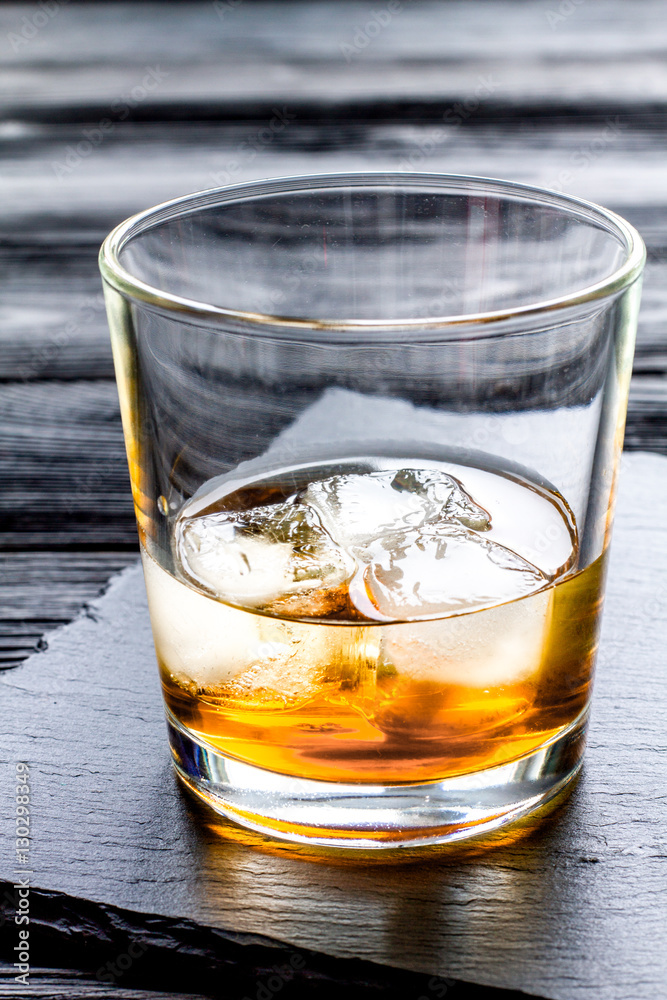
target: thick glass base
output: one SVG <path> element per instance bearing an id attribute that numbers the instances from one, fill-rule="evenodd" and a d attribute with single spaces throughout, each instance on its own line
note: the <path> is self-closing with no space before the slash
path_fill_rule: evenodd
<path id="1" fill-rule="evenodd" d="M 219 813 L 245 827 L 284 840 L 321 846 L 359 849 L 412 847 L 459 841 L 493 831 L 540 808 L 561 791 L 576 774 L 582 761 L 588 712 L 583 715 L 551 741 L 530 754 L 496 768 L 422 784 L 391 785 L 341 784 L 285 776 L 231 759 L 195 739 L 168 713 L 167 721 L 176 770 L 189 789 Z"/>

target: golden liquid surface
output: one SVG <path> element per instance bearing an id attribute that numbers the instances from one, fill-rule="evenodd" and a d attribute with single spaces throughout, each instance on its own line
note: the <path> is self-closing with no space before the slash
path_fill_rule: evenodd
<path id="1" fill-rule="evenodd" d="M 323 617 L 321 594 L 316 603 L 318 619 L 283 617 L 264 608 L 242 608 L 201 592 L 190 580 L 176 579 L 144 551 L 147 589 L 166 705 L 179 724 L 200 740 L 232 758 L 283 774 L 328 781 L 389 784 L 428 781 L 478 771 L 516 759 L 557 736 L 585 710 L 590 694 L 603 587 L 604 555 L 580 572 L 573 571 L 577 541 L 570 539 L 574 550 L 565 568 L 549 570 L 543 587 L 520 598 L 443 617 L 404 621 L 370 620 L 358 612 L 347 622 Z M 524 509 L 518 523 L 503 529 L 515 538 L 515 550 L 535 551 L 536 523 L 527 524 Z M 491 510 L 494 479 L 480 481 L 474 499 Z M 553 523 L 553 511 L 538 505 L 550 499 L 537 494 L 528 500 Z M 338 588 L 334 608 L 346 607 Z M 506 496 L 499 484 L 496 496 Z"/>

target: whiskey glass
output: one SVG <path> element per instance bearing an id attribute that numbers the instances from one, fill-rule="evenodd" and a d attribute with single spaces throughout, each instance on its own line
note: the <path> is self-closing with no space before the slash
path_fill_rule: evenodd
<path id="1" fill-rule="evenodd" d="M 150 613 L 175 769 L 186 786 L 219 813 L 249 828 L 288 840 L 350 848 L 396 848 L 459 840 L 500 827 L 540 807 L 569 785 L 581 765 L 590 701 L 645 250 L 637 231 L 612 212 L 575 198 L 506 181 L 462 176 L 378 172 L 272 179 L 193 194 L 135 215 L 108 235 L 100 255 Z"/>

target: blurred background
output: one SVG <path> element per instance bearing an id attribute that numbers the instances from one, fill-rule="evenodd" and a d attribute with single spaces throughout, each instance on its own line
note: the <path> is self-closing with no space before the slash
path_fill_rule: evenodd
<path id="1" fill-rule="evenodd" d="M 135 211 L 188 192 L 261 177 L 367 168 L 459 172 L 533 183 L 591 199 L 621 213 L 639 228 L 650 249 L 625 447 L 667 453 L 667 131 L 667 4 L 662 0 L 217 0 L 193 3 L 81 3 L 40 0 L 0 6 L 3 108 L 0 129 L 0 281 L 0 666 L 17 664 L 56 625 L 73 617 L 115 571 L 136 559 L 137 544 L 97 260 L 99 242 L 113 226 Z"/>

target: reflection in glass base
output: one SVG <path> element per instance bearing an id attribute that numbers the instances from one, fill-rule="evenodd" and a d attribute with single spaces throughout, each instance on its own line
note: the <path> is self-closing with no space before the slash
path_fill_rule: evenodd
<path id="1" fill-rule="evenodd" d="M 189 789 L 219 813 L 249 829 L 284 840 L 321 846 L 359 849 L 413 847 L 459 841 L 493 831 L 542 807 L 569 783 L 581 767 L 588 713 L 584 713 L 557 737 L 536 751 L 502 766 L 434 782 L 404 785 L 341 784 L 285 776 L 231 759 L 195 739 L 168 713 L 167 723 L 176 770 Z"/>

